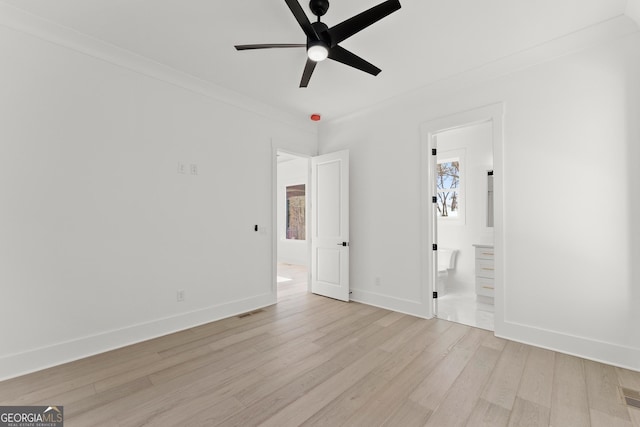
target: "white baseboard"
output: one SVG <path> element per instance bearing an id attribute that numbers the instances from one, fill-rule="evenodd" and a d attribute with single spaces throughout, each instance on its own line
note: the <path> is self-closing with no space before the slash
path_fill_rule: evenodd
<path id="1" fill-rule="evenodd" d="M 640 348 L 627 347 L 616 344 L 539 328 L 512 322 L 504 322 L 500 325 L 496 324 L 496 336 L 518 342 L 555 351 L 598 362 L 636 371 L 640 371 Z"/>
<path id="2" fill-rule="evenodd" d="M 198 310 L 102 333 L 20 353 L 5 356 L 0 358 L 0 381 L 26 374 L 105 352 L 211 322 L 271 305 L 276 303 L 276 296 L 273 292 L 241 300 L 234 301 L 221 305 L 213 306 Z"/>
<path id="3" fill-rule="evenodd" d="M 419 301 L 397 298 L 386 295 L 355 289 L 351 290 L 350 300 L 377 307 L 417 317 L 428 319 L 432 317 L 431 309 L 430 311 L 425 304 Z"/>

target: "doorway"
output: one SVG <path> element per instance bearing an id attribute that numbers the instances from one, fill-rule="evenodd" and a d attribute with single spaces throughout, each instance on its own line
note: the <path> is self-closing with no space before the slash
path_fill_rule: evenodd
<path id="1" fill-rule="evenodd" d="M 309 157 L 278 150 L 276 154 L 276 238 L 276 289 L 278 301 L 309 291 L 309 250 L 308 237 L 309 175 Z"/>
<path id="2" fill-rule="evenodd" d="M 424 122 L 421 127 L 422 141 L 422 255 L 422 276 L 425 289 L 425 308 L 428 315 L 500 332 L 504 327 L 503 238 L 502 212 L 503 178 L 503 102 Z"/>
<path id="3" fill-rule="evenodd" d="M 436 289 L 438 297 L 436 317 L 488 330 L 494 330 L 494 272 L 491 257 L 494 245 L 493 224 L 493 202 L 491 181 L 493 168 L 492 121 L 486 121 L 439 132 L 434 136 L 436 149 L 433 172 L 436 186 L 436 200 L 434 212 L 434 220 L 437 231 L 437 273 Z"/>
<path id="4" fill-rule="evenodd" d="M 273 235 L 274 273 L 274 297 L 277 302 L 278 279 L 282 284 L 288 277 L 278 274 L 278 265 L 285 264 L 305 267 L 307 272 L 307 291 L 319 295 L 347 302 L 350 296 L 349 279 L 349 150 L 344 150 L 311 157 L 303 156 L 284 151 L 274 147 L 274 166 L 273 181 L 274 195 L 273 222 L 275 231 Z"/>

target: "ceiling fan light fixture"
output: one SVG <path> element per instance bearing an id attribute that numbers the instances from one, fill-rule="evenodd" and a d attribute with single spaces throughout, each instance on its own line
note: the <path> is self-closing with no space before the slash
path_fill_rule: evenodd
<path id="1" fill-rule="evenodd" d="M 315 62 L 319 62 L 327 59 L 329 52 L 328 46 L 324 42 L 319 41 L 319 42 L 309 45 L 307 52 L 308 58 Z"/>

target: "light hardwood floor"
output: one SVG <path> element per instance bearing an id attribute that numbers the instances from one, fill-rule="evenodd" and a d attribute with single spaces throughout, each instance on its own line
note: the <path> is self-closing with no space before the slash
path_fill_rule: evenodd
<path id="1" fill-rule="evenodd" d="M 0 405 L 64 405 L 65 426 L 199 426 L 210 425 L 233 426 L 415 426 L 595 426 L 640 426 L 640 410 L 624 406 L 619 386 L 640 391 L 640 373 L 496 338 L 490 332 L 441 320 L 425 320 L 356 303 L 344 303 L 306 293 L 306 273 L 292 265 L 280 274 L 295 278 L 279 285 L 279 304 L 245 316 L 237 316 L 0 383 Z"/>

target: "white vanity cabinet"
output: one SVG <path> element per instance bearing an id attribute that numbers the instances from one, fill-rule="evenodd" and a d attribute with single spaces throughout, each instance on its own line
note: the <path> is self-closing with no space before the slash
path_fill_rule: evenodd
<path id="1" fill-rule="evenodd" d="M 484 302 L 493 303 L 494 293 L 494 273 L 495 269 L 494 264 L 494 247 L 491 245 L 486 245 L 476 244 L 475 246 L 475 278 L 476 292 L 478 299 L 482 299 Z"/>

